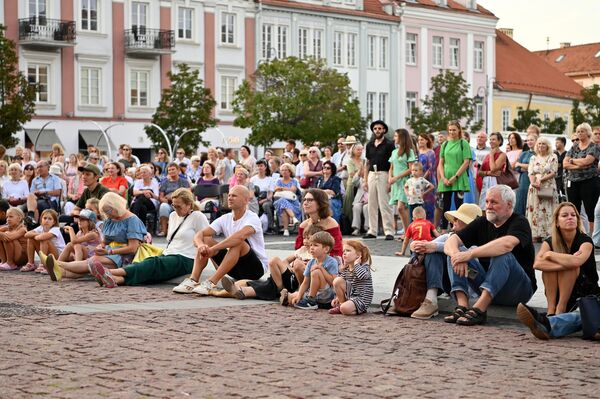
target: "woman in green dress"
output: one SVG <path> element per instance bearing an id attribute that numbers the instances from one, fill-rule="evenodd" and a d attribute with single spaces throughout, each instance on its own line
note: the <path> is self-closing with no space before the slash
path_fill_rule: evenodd
<path id="1" fill-rule="evenodd" d="M 438 176 L 440 177 L 437 190 L 441 195 L 444 213 L 451 209 L 453 194 L 456 208 L 463 204 L 464 192 L 470 191 L 470 186 L 468 172 L 469 165 L 471 161 L 471 150 L 469 144 L 462 136 L 462 128 L 459 121 L 451 121 L 448 125 L 448 139 L 442 146 L 440 150 L 438 169 Z M 446 218 L 442 218 L 442 231 L 446 233 L 448 226 L 448 222 Z"/>
<path id="2" fill-rule="evenodd" d="M 408 227 L 409 221 L 407 198 L 404 189 L 404 185 L 410 174 L 411 164 L 417 160 L 413 148 L 413 142 L 407 129 L 397 129 L 394 133 L 394 141 L 398 149 L 394 151 L 389 159 L 390 165 L 388 181 L 391 187 L 390 200 L 390 205 L 397 205 L 398 211 L 405 233 Z"/>

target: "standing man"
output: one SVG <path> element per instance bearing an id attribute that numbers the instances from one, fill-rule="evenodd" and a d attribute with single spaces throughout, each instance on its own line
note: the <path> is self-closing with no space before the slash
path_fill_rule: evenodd
<path id="1" fill-rule="evenodd" d="M 476 138 L 475 157 L 474 172 L 477 177 L 475 187 L 476 191 L 474 196 L 476 202 L 474 203 L 479 203 L 481 189 L 482 187 L 482 177 L 478 176 L 478 172 L 482 164 L 484 159 L 491 151 L 491 147 L 487 146 L 487 134 L 482 131 L 477 134 Z"/>
<path id="2" fill-rule="evenodd" d="M 393 217 L 392 208 L 389 203 L 389 188 L 388 177 L 390 166 L 389 160 L 393 151 L 395 150 L 395 144 L 384 136 L 388 131 L 388 126 L 382 120 L 378 120 L 371 123 L 370 128 L 373 134 L 372 139 L 366 144 L 366 159 L 364 173 L 365 178 L 364 188 L 368 193 L 369 231 L 362 238 L 369 239 L 376 238 L 378 231 L 378 212 L 381 212 L 383 226 L 386 240 L 393 240 Z"/>
<path id="3" fill-rule="evenodd" d="M 555 146 L 556 150 L 553 152 L 556 154 L 558 161 L 558 168 L 557 173 L 555 179 L 558 193 L 559 197 L 559 202 L 562 202 L 566 200 L 566 196 L 564 180 L 564 173 L 563 162 L 566 155 L 566 148 L 565 150 L 566 142 L 566 138 L 561 136 L 556 138 L 555 142 Z"/>

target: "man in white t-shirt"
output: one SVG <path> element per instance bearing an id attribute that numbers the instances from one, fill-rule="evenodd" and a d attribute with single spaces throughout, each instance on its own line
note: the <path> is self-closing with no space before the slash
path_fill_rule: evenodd
<path id="1" fill-rule="evenodd" d="M 196 293 L 202 295 L 210 295 L 210 291 L 215 289 L 217 284 L 226 274 L 236 280 L 244 279 L 257 280 L 261 278 L 267 270 L 268 264 L 261 222 L 257 214 L 247 209 L 251 194 L 245 186 L 235 186 L 229 190 L 227 202 L 231 212 L 218 218 L 194 237 L 194 243 L 198 249 L 191 275 L 173 290 L 179 293 Z M 201 273 L 207 265 L 210 258 L 216 268 L 215 275 L 199 284 Z M 226 238 L 219 242 L 215 240 L 215 236 L 222 233 Z"/>

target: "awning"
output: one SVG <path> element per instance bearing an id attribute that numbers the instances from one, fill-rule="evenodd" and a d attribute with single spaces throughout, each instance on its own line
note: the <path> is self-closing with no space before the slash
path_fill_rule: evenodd
<path id="1" fill-rule="evenodd" d="M 87 145 L 92 145 L 96 147 L 100 150 L 105 154 L 109 153 L 108 152 L 108 148 L 107 144 L 106 139 L 100 130 L 79 130 L 79 134 Z M 115 150 L 117 148 L 114 143 L 109 136 L 109 141 L 111 150 Z"/>
<path id="2" fill-rule="evenodd" d="M 36 151 L 52 151 L 52 145 L 56 143 L 60 144 L 64 148 L 63 144 L 59 139 L 54 129 L 44 129 L 40 136 L 39 129 L 26 129 L 25 131 L 27 135 L 33 144 Z"/>

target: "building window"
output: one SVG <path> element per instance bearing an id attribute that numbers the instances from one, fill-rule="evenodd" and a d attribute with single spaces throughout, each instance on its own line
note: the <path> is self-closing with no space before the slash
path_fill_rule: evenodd
<path id="1" fill-rule="evenodd" d="M 449 63 L 451 68 L 458 68 L 459 66 L 460 52 L 460 40 L 456 38 L 450 38 L 449 43 Z"/>
<path id="2" fill-rule="evenodd" d="M 376 36 L 370 35 L 368 37 L 368 67 L 374 68 L 375 66 L 376 52 Z"/>
<path id="3" fill-rule="evenodd" d="M 564 114 L 565 128 L 564 134 L 566 135 L 570 133 L 569 128 L 569 121 L 570 115 L 568 114 Z"/>
<path id="4" fill-rule="evenodd" d="M 298 35 L 298 57 L 302 59 L 303 59 L 308 57 L 308 40 L 309 30 L 306 28 L 299 28 Z"/>
<path id="5" fill-rule="evenodd" d="M 388 44 L 388 38 L 386 37 L 380 37 L 380 41 L 379 62 L 379 67 L 386 70 L 387 66 Z"/>
<path id="6" fill-rule="evenodd" d="M 484 119 L 483 110 L 483 104 L 481 103 L 476 103 L 475 106 L 475 117 L 474 119 L 476 123 L 480 122 Z"/>
<path id="7" fill-rule="evenodd" d="M 407 33 L 406 40 L 406 63 L 412 65 L 416 65 L 417 59 L 417 34 L 411 33 Z"/>
<path id="8" fill-rule="evenodd" d="M 49 65 L 33 64 L 28 64 L 28 82 L 32 85 L 36 85 L 37 90 L 36 93 L 35 101 L 39 103 L 48 103 L 49 99 Z"/>
<path id="9" fill-rule="evenodd" d="M 386 93 L 379 93 L 379 119 L 385 121 L 387 118 L 387 104 L 388 94 Z"/>
<path id="10" fill-rule="evenodd" d="M 98 0 L 81 0 L 81 29 L 87 31 L 98 31 Z"/>
<path id="11" fill-rule="evenodd" d="M 47 8 L 46 0 L 29 0 L 29 17 L 35 19 L 35 24 L 37 25 L 46 26 Z"/>
<path id="12" fill-rule="evenodd" d="M 221 44 L 235 44 L 235 33 L 236 15 L 231 13 L 222 13 L 221 20 Z"/>
<path id="13" fill-rule="evenodd" d="M 407 92 L 406 95 L 406 117 L 409 118 L 413 115 L 413 110 L 417 108 L 417 97 L 418 93 L 416 92 Z"/>
<path id="14" fill-rule="evenodd" d="M 549 118 L 549 114 L 548 112 L 544 112 L 543 116 L 543 120 L 545 121 L 549 121 L 550 117 Z"/>
<path id="15" fill-rule="evenodd" d="M 220 108 L 223 110 L 232 110 L 232 102 L 234 98 L 234 93 L 236 89 L 237 85 L 237 78 L 229 76 L 221 76 L 221 97 Z"/>
<path id="16" fill-rule="evenodd" d="M 323 40 L 323 30 L 318 29 L 313 31 L 313 55 L 316 59 L 320 59 L 323 58 L 323 45 L 322 47 Z"/>
<path id="17" fill-rule="evenodd" d="M 193 9 L 180 7 L 178 10 L 178 38 L 183 39 L 192 39 Z"/>
<path id="18" fill-rule="evenodd" d="M 482 41 L 475 41 L 474 44 L 474 69 L 477 71 L 483 71 L 484 65 L 484 42 Z"/>
<path id="19" fill-rule="evenodd" d="M 266 59 L 270 59 L 276 55 L 271 53 L 273 46 L 273 25 L 269 24 L 262 24 L 262 58 Z"/>
<path id="20" fill-rule="evenodd" d="M 366 109 L 367 114 L 367 118 L 373 118 L 374 105 L 375 99 L 375 93 L 373 92 L 367 92 Z"/>
<path id="21" fill-rule="evenodd" d="M 333 64 L 336 65 L 342 65 L 342 55 L 343 37 L 343 33 L 341 32 L 334 32 L 333 49 Z"/>
<path id="22" fill-rule="evenodd" d="M 132 29 L 140 29 L 137 31 L 141 34 L 145 34 L 145 29 L 147 25 L 148 7 L 148 3 L 137 2 L 133 1 L 132 4 Z"/>
<path id="23" fill-rule="evenodd" d="M 357 65 L 356 60 L 356 50 L 357 34 L 353 33 L 348 33 L 347 36 L 347 65 L 353 67 Z"/>
<path id="24" fill-rule="evenodd" d="M 81 69 L 80 84 L 80 103 L 83 105 L 100 105 L 100 84 L 101 68 L 82 67 Z"/>
<path id="25" fill-rule="evenodd" d="M 132 70 L 130 77 L 130 106 L 148 106 L 148 97 L 149 73 L 146 71 Z"/>
<path id="26" fill-rule="evenodd" d="M 432 65 L 435 67 L 443 68 L 443 38 L 438 36 L 434 36 L 433 38 L 432 53 Z"/>
<path id="27" fill-rule="evenodd" d="M 287 35 L 288 27 L 286 26 L 278 26 L 278 44 L 277 48 L 278 52 L 278 58 L 282 59 L 287 57 Z"/>
<path id="28" fill-rule="evenodd" d="M 502 112 L 502 131 L 507 131 L 509 126 L 510 126 L 510 110 L 508 109 L 503 109 Z"/>

